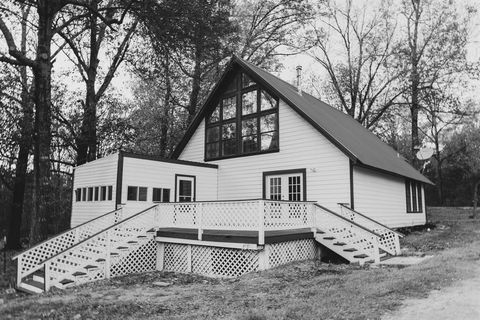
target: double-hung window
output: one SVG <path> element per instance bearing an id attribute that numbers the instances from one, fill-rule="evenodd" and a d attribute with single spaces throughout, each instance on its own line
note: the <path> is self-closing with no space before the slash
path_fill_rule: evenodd
<path id="1" fill-rule="evenodd" d="M 219 100 L 206 120 L 205 145 L 205 156 L 207 160 L 276 151 L 279 149 L 278 134 L 278 99 L 274 98 L 249 78 L 245 73 L 234 79 L 225 93 Z"/>

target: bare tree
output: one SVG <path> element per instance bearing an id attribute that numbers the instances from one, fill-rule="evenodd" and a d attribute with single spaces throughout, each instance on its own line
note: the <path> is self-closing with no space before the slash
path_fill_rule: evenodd
<path id="1" fill-rule="evenodd" d="M 313 39 L 312 48 L 309 53 L 323 68 L 329 75 L 329 91 L 333 93 L 333 97 L 337 107 L 351 116 L 368 128 L 374 128 L 390 108 L 396 104 L 402 92 L 398 87 L 396 82 L 401 74 L 392 66 L 392 60 L 395 50 L 395 35 L 396 25 L 389 8 L 381 7 L 376 10 L 369 4 L 362 7 L 355 7 L 352 0 L 345 0 L 342 5 L 338 2 L 332 2 L 325 8 L 321 8 L 322 19 L 317 20 L 318 24 L 312 26 L 313 31 L 308 35 Z"/>

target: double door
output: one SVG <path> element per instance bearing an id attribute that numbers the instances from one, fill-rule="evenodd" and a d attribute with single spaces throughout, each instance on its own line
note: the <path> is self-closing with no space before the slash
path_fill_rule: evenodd
<path id="1" fill-rule="evenodd" d="M 275 200 L 300 201 L 305 201 L 305 192 L 304 175 L 301 173 L 290 173 L 292 174 L 269 175 L 265 176 L 266 182 L 265 180 L 266 191 L 265 193 L 266 199 Z"/>

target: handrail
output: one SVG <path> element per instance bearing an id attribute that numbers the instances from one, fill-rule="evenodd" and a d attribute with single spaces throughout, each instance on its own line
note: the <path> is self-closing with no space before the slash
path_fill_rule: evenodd
<path id="1" fill-rule="evenodd" d="M 369 220 L 384 228 L 385 228 L 396 234 L 400 237 L 404 237 L 404 235 L 402 233 L 398 232 L 379 222 L 357 211 L 347 206 L 343 203 L 339 203 L 337 204 L 355 213 L 356 214 L 360 215 L 360 216 Z"/>
<path id="2" fill-rule="evenodd" d="M 42 241 L 23 251 L 17 254 L 10 259 L 14 260 L 16 259 L 20 256 L 52 240 L 65 234 L 81 227 L 85 225 L 93 222 L 108 215 L 116 212 L 122 210 L 122 208 L 119 208 L 106 213 L 95 218 L 87 221 L 73 228 L 68 229 L 47 239 Z"/>
<path id="3" fill-rule="evenodd" d="M 314 203 L 314 205 L 341 219 L 362 229 L 374 235 L 379 238 L 383 237 L 379 234 L 359 224 L 355 223 L 355 222 L 344 217 L 327 208 L 322 206 L 317 203 Z"/>
<path id="4" fill-rule="evenodd" d="M 62 251 L 42 262 L 42 264 L 46 264 L 46 263 L 60 255 L 70 251 L 71 250 L 88 241 L 106 231 L 110 229 L 112 229 L 121 224 L 123 224 L 144 213 L 156 207 L 158 207 L 158 205 L 154 205 L 139 212 L 108 227 L 92 235 L 85 239 L 66 249 Z"/>

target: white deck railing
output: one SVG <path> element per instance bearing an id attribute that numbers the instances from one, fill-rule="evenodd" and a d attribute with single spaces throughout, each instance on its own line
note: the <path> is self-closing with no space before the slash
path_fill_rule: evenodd
<path id="1" fill-rule="evenodd" d="M 382 224 L 377 221 L 370 218 L 346 206 L 345 204 L 339 203 L 341 215 L 348 219 L 369 229 L 382 236 L 379 240 L 379 247 L 383 250 L 393 255 L 397 255 L 401 253 L 400 247 L 400 243 L 399 238 L 404 236 L 402 234 L 397 232 Z"/>
<path id="2" fill-rule="evenodd" d="M 172 203 L 163 203 L 159 204 L 159 216 L 158 225 L 164 228 L 172 227 L 198 229 L 198 240 L 202 239 L 203 230 L 257 231 L 259 235 L 259 244 L 264 244 L 265 231 L 304 228 L 311 228 L 312 216 L 312 202 L 300 202 L 280 201 L 266 200 L 261 199 L 257 200 L 218 201 L 204 202 Z"/>

